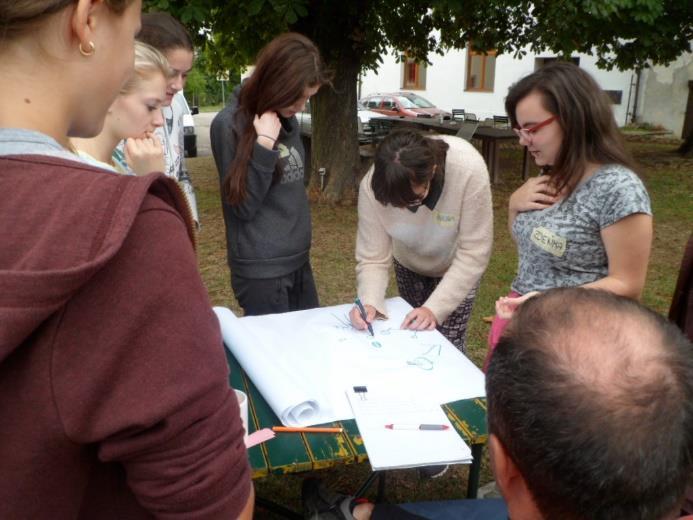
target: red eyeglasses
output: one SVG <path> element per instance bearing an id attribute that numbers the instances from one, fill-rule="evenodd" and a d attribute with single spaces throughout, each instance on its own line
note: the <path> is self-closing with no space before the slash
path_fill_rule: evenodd
<path id="1" fill-rule="evenodd" d="M 531 140 L 533 134 L 542 128 L 548 125 L 558 118 L 555 115 L 535 125 L 528 128 L 519 128 L 515 127 L 513 130 L 519 138 L 523 138 L 526 140 Z"/>

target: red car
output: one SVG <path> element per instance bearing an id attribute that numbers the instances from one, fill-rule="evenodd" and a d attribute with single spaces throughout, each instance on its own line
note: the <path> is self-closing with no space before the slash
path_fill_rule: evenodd
<path id="1" fill-rule="evenodd" d="M 452 114 L 436 107 L 426 99 L 416 94 L 407 92 L 398 92 L 394 93 L 374 94 L 366 97 L 360 100 L 361 105 L 370 110 L 390 116 L 425 117 L 439 117 L 450 118 Z"/>

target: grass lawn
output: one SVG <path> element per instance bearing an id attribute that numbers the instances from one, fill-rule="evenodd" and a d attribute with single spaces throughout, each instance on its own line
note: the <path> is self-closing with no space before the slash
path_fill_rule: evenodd
<path id="1" fill-rule="evenodd" d="M 629 142 L 629 147 L 640 165 L 643 178 L 651 196 L 655 220 L 654 244 L 644 299 L 645 303 L 659 312 L 667 313 L 685 243 L 693 229 L 693 159 L 681 159 L 675 152 L 676 143 L 642 139 Z M 467 338 L 468 356 L 480 366 L 486 353 L 488 326 L 481 317 L 493 314 L 495 298 L 506 293 L 515 272 L 517 257 L 507 227 L 507 200 L 512 191 L 522 183 L 519 177 L 521 152 L 517 145 L 502 148 L 500 183 L 493 188 L 495 225 L 493 254 L 479 291 Z M 357 219 L 356 206 L 338 206 L 316 203 L 312 207 L 313 229 L 312 262 L 322 306 L 351 302 L 355 295 L 355 266 L 354 253 Z M 202 227 L 198 252 L 201 273 L 214 305 L 222 305 L 240 311 L 230 289 L 230 276 L 227 267 L 223 219 L 221 212 L 217 175 L 211 156 L 186 160 L 195 184 Z M 466 491 L 466 466 L 455 466 L 442 478 L 423 482 L 419 481 L 414 470 L 388 472 L 387 498 L 392 502 L 461 498 Z M 285 476 L 272 476 L 255 482 L 258 494 L 297 509 L 300 505 L 300 486 L 304 474 Z M 321 471 L 315 474 L 335 488 L 348 492 L 354 492 L 370 471 L 369 464 L 354 464 Z M 481 478 L 482 484 L 493 479 L 485 463 Z M 255 518 L 275 518 L 269 512 L 258 510 Z M 391 282 L 388 294 L 396 295 L 396 287 Z"/>
<path id="2" fill-rule="evenodd" d="M 213 105 L 207 105 L 199 106 L 198 108 L 200 113 L 207 112 L 216 112 L 220 111 L 223 107 L 224 106 L 221 102 L 217 104 Z"/>

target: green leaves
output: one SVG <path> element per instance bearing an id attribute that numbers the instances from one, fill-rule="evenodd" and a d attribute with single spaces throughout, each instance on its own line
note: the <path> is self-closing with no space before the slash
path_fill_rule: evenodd
<path id="1" fill-rule="evenodd" d="M 259 49 L 274 36 L 290 29 L 307 35 L 317 43 L 327 61 L 337 65 L 343 60 L 359 62 L 362 68 L 375 68 L 389 49 L 425 60 L 430 53 L 442 53 L 451 48 L 462 48 L 470 41 L 477 49 L 522 55 L 530 48 L 537 53 L 547 51 L 568 56 L 577 52 L 596 54 L 601 66 L 625 69 L 642 66 L 648 63 L 666 64 L 689 49 L 693 34 L 693 2 L 688 0 L 415 0 L 144 0 L 145 9 L 169 11 L 189 27 L 199 42 L 207 38 L 197 33 L 214 34 L 214 45 L 220 45 L 215 62 L 240 65 L 250 63 Z"/>

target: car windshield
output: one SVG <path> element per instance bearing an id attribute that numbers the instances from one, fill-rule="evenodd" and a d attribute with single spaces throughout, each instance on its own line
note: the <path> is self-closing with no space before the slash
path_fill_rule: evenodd
<path id="1" fill-rule="evenodd" d="M 404 108 L 434 108 L 435 106 L 423 97 L 416 95 L 412 95 L 406 96 L 398 96 L 397 98 L 400 102 Z"/>

